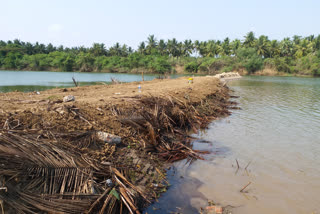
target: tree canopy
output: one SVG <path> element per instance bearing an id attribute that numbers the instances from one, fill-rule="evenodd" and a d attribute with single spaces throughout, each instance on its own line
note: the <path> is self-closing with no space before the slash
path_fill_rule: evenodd
<path id="1" fill-rule="evenodd" d="M 25 42 L 16 39 L 12 41 L 4 41 L 0 40 L 0 69 L 27 70 L 46 70 L 69 71 L 82 71 L 86 72 L 99 71 L 122 72 L 137 72 L 140 70 L 163 73 L 173 71 L 175 66 L 180 65 L 185 66 L 187 72 L 210 72 L 214 63 L 219 64 L 223 64 L 222 68 L 226 70 L 232 70 L 242 68 L 252 73 L 264 67 L 271 67 L 280 71 L 292 73 L 303 70 L 311 74 L 316 75 L 320 74 L 319 58 L 320 48 L 320 35 L 316 36 L 312 35 L 305 37 L 295 35 L 291 38 L 285 38 L 281 40 L 271 40 L 265 35 L 255 36 L 254 32 L 249 32 L 241 39 L 230 40 L 228 37 L 223 40 L 193 41 L 189 39 L 183 41 L 179 41 L 175 38 L 166 40 L 157 38 L 153 35 L 149 35 L 146 41 L 142 41 L 139 45 L 136 50 L 124 44 L 117 43 L 110 47 L 106 47 L 104 43 L 95 43 L 90 47 L 65 47 L 61 45 L 56 47 L 50 43 L 46 44 Z M 246 54 L 250 58 L 243 58 Z"/>

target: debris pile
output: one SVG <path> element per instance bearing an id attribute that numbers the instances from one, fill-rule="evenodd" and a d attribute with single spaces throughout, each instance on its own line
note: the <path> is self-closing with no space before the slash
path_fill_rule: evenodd
<path id="1" fill-rule="evenodd" d="M 237 72 L 231 72 L 223 73 L 225 72 L 218 74 L 217 74 L 212 77 L 214 77 L 218 78 L 222 80 L 228 80 L 237 79 L 241 78 L 240 74 Z"/>
<path id="2" fill-rule="evenodd" d="M 190 131 L 196 132 L 200 128 L 206 127 L 211 120 L 229 114 L 228 108 L 235 103 L 228 102 L 228 88 L 219 83 L 214 81 L 216 90 L 212 90 L 211 86 L 207 83 L 207 89 L 202 88 L 200 84 L 193 84 L 192 93 L 184 88 L 179 91 L 169 92 L 162 94 L 142 94 L 131 96 L 122 95 L 122 102 L 109 102 L 108 98 L 92 103 L 82 103 L 78 101 L 78 93 L 74 97 L 73 102 L 63 102 L 62 98 L 46 101 L 38 100 L 39 106 L 20 110 L 0 109 L 0 198 L 6 213 L 137 213 L 141 213 L 142 209 L 156 199 L 167 186 L 166 176 L 164 168 L 165 163 L 186 159 L 190 161 L 201 158 L 207 151 L 197 151 L 192 149 Z M 126 87 L 125 83 L 114 87 Z M 214 80 L 206 80 L 210 83 Z"/>

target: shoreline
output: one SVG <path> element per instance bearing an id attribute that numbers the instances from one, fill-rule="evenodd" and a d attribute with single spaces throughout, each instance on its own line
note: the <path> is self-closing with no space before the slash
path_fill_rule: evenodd
<path id="1" fill-rule="evenodd" d="M 117 72 L 113 72 L 108 70 L 94 71 L 90 72 L 72 71 L 49 70 L 39 70 L 25 69 L 19 70 L 13 69 L 6 69 L 4 70 L 0 70 L 1 71 L 11 71 L 32 72 L 51 72 L 72 73 L 96 73 L 117 74 L 130 74 L 135 75 L 139 74 L 150 75 L 157 75 L 161 76 L 172 75 L 188 75 L 205 76 L 209 76 L 207 75 L 213 76 L 218 74 L 225 73 L 222 70 L 217 72 L 213 74 L 209 72 L 189 73 L 190 72 L 179 71 L 166 73 L 148 72 L 145 70 L 133 72 L 122 72 L 124 71 Z M 244 70 L 236 70 L 226 73 L 238 73 L 242 76 L 272 76 L 289 77 L 293 77 L 314 78 L 319 78 L 320 76 L 301 74 L 295 73 L 291 73 L 279 72 L 274 69 L 270 69 L 266 68 L 268 69 L 259 70 L 254 73 L 248 74 L 248 72 Z"/>
<path id="2" fill-rule="evenodd" d="M 101 86 L 86 86 L 75 88 L 46 90 L 39 94 L 32 93 L 12 92 L 0 94 L 0 127 L 4 127 L 0 131 L 0 162 L 5 163 L 0 169 L 0 175 L 5 181 L 9 193 L 18 194 L 20 199 L 12 200 L 0 194 L 0 199 L 4 201 L 6 210 L 15 208 L 19 210 L 28 209 L 34 211 L 56 211 L 58 204 L 60 213 L 66 211 L 70 200 L 79 205 L 73 208 L 75 212 L 84 211 L 91 213 L 107 209 L 117 210 L 121 209 L 137 213 L 157 198 L 169 185 L 165 179 L 165 164 L 179 160 L 186 159 L 190 161 L 201 158 L 205 151 L 195 151 L 191 149 L 189 131 L 197 132 L 200 128 L 205 128 L 210 122 L 219 117 L 229 115 L 228 107 L 236 104 L 229 101 L 229 90 L 218 78 L 206 77 L 194 77 L 194 84 L 188 84 L 188 80 L 183 77 L 178 79 L 166 80 L 158 80 Z M 111 134 L 111 140 L 121 137 L 121 143 L 117 144 L 103 142 L 98 134 Z M 26 193 L 16 186 L 25 187 L 36 181 L 47 187 L 43 189 L 31 188 Z M 62 98 L 67 95 L 73 95 L 76 99 L 72 102 L 63 102 Z M 64 168 L 64 180 L 57 179 Z M 13 181 L 9 179 L 14 173 L 17 179 Z M 39 170 L 43 173 L 41 177 L 37 177 Z M 17 143 L 25 146 L 16 148 Z M 67 181 L 74 185 L 65 186 Z M 142 92 L 137 91 L 140 84 Z M 81 176 L 81 181 L 75 179 Z M 41 180 L 44 176 L 48 180 Z"/>

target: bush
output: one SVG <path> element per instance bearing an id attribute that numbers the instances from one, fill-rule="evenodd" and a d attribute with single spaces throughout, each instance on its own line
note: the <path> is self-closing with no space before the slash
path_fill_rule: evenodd
<path id="1" fill-rule="evenodd" d="M 190 73 L 196 73 L 198 69 L 199 66 L 197 62 L 194 61 L 192 62 L 187 63 L 184 67 L 184 70 Z"/>
<path id="2" fill-rule="evenodd" d="M 232 72 L 233 70 L 233 66 L 227 66 L 223 68 L 222 72 L 227 72 L 225 73 L 229 72 Z"/>
<path id="3" fill-rule="evenodd" d="M 243 61 L 247 60 L 256 56 L 258 56 L 256 50 L 253 48 L 241 48 L 237 50 L 236 53 L 237 58 L 241 61 Z"/>
<path id="4" fill-rule="evenodd" d="M 198 70 L 202 72 L 217 73 L 221 70 L 226 66 L 230 65 L 232 63 L 230 63 L 231 61 L 227 60 L 231 57 L 219 58 L 217 58 L 207 57 L 203 59 L 202 63 L 198 66 Z"/>
<path id="5" fill-rule="evenodd" d="M 69 56 L 65 59 L 64 64 L 63 70 L 66 71 L 71 71 L 73 70 L 73 66 L 75 61 L 74 60 L 71 56 Z"/>
<path id="6" fill-rule="evenodd" d="M 291 71 L 290 67 L 287 62 L 289 61 L 287 60 L 286 59 L 282 57 L 283 58 L 275 58 L 274 61 L 275 59 L 275 64 L 277 71 L 282 72 L 291 73 Z"/>
<path id="7" fill-rule="evenodd" d="M 155 59 L 151 64 L 151 70 L 152 68 L 153 72 L 157 72 L 158 73 L 163 74 L 170 71 L 171 69 L 171 65 L 165 57 L 155 57 Z"/>
<path id="8" fill-rule="evenodd" d="M 22 55 L 20 53 L 16 52 L 9 52 L 5 58 L 3 59 L 2 64 L 3 62 L 3 67 L 7 69 L 14 69 L 19 67 L 20 61 L 22 57 Z"/>
<path id="9" fill-rule="evenodd" d="M 311 71 L 314 76 L 320 76 L 320 64 L 319 63 L 315 63 L 311 65 Z"/>
<path id="10" fill-rule="evenodd" d="M 253 48 L 241 48 L 237 50 L 236 55 L 239 61 L 246 69 L 249 73 L 254 73 L 254 72 L 263 68 L 263 59 L 259 56 L 257 54 L 256 50 Z"/>
<path id="11" fill-rule="evenodd" d="M 249 73 L 253 73 L 258 70 L 261 70 L 263 66 L 263 62 L 262 58 L 258 57 L 260 56 L 257 56 L 253 57 L 247 60 L 244 64 L 244 66 Z"/>

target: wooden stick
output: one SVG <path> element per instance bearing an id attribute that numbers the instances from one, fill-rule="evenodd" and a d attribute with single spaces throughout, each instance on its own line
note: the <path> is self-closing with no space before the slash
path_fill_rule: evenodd
<path id="1" fill-rule="evenodd" d="M 92 212 L 93 209 L 100 201 L 107 193 L 109 193 L 111 188 L 107 188 L 109 189 L 106 189 L 104 193 L 102 194 L 101 195 L 91 206 L 87 213 L 88 213 L 88 214 Z"/>
<path id="2" fill-rule="evenodd" d="M 130 214 L 134 214 L 131 209 L 127 202 L 125 200 L 123 196 L 121 194 L 120 196 L 121 198 L 124 203 L 128 209 L 130 213 Z"/>
<path id="3" fill-rule="evenodd" d="M 77 83 L 74 77 L 72 77 L 72 79 L 76 87 L 78 87 L 78 81 Z"/>
<path id="4" fill-rule="evenodd" d="M 243 187 L 240 191 L 241 192 L 243 192 L 251 183 L 250 181 L 248 184 Z"/>
<path id="5" fill-rule="evenodd" d="M 3 201 L 1 200 L 0 199 L 1 211 L 2 209 L 2 214 L 5 214 L 3 205 Z"/>
<path id="6" fill-rule="evenodd" d="M 240 167 L 238 162 L 236 158 L 237 167 L 239 170 Z"/>
<path id="7" fill-rule="evenodd" d="M 250 161 L 245 168 L 246 171 L 249 165 L 250 165 L 252 161 Z"/>

